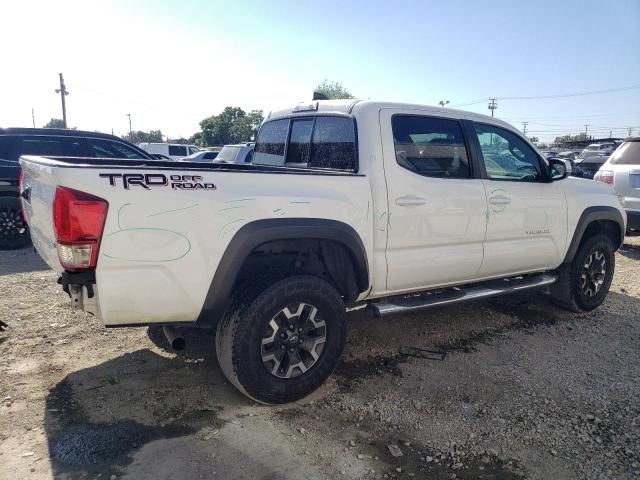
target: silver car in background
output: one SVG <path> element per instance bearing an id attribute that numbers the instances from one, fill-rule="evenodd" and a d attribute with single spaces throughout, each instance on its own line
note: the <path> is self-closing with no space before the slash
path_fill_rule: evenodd
<path id="1" fill-rule="evenodd" d="M 244 143 L 246 144 L 225 145 L 220 151 L 214 162 L 217 163 L 233 163 L 238 164 L 251 163 L 252 161 L 255 144 L 253 143 Z"/>
<path id="2" fill-rule="evenodd" d="M 640 137 L 629 137 L 611 154 L 607 161 L 603 164 L 594 177 L 594 180 L 609 184 L 615 189 L 618 194 L 624 197 L 625 201 L 625 208 L 627 215 L 627 228 L 630 230 L 640 230 Z"/>

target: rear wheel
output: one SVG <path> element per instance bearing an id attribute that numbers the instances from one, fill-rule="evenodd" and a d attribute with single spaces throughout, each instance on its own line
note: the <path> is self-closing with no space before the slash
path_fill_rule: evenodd
<path id="1" fill-rule="evenodd" d="M 7 250 L 21 248 L 27 245 L 30 239 L 28 228 L 24 221 L 21 209 L 20 200 L 16 197 L 0 197 L 0 250 Z"/>
<path id="2" fill-rule="evenodd" d="M 324 280 L 309 275 L 300 275 L 284 279 L 265 289 L 258 289 L 240 294 L 232 304 L 224 318 L 218 325 L 216 340 L 217 356 L 224 374 L 239 390 L 252 399 L 265 404 L 279 404 L 294 401 L 306 396 L 315 390 L 328 378 L 335 368 L 344 347 L 346 332 L 346 314 L 342 299 L 334 287 Z"/>
<path id="3" fill-rule="evenodd" d="M 589 311 L 598 307 L 605 299 L 610 287 L 613 278 L 615 263 L 614 245 L 611 239 L 606 235 L 598 234 L 587 239 L 579 249 L 570 265 L 564 266 L 560 269 L 558 282 L 552 289 L 552 294 L 559 305 L 572 311 Z"/>

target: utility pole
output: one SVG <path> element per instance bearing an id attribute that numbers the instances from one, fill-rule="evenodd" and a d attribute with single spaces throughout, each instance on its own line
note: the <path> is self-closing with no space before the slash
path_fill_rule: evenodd
<path id="1" fill-rule="evenodd" d="M 129 119 L 129 124 L 130 136 L 129 141 L 133 143 L 132 127 L 131 120 L 131 114 L 129 113 L 125 115 L 127 115 Z"/>
<path id="2" fill-rule="evenodd" d="M 55 90 L 55 92 L 60 94 L 61 98 L 62 109 L 63 121 L 63 128 L 67 129 L 66 107 L 65 100 L 65 96 L 69 95 L 69 93 L 66 89 L 66 87 L 64 83 L 63 74 L 59 73 L 60 88 Z"/>
<path id="3" fill-rule="evenodd" d="M 628 130 L 628 136 L 632 136 L 632 131 L 633 131 L 632 127 L 629 127 Z"/>
<path id="4" fill-rule="evenodd" d="M 529 122 L 522 122 L 523 128 L 523 134 L 526 135 L 527 131 L 527 126 Z"/>
<path id="5" fill-rule="evenodd" d="M 494 117 L 494 110 L 498 108 L 497 105 L 497 99 L 495 98 L 490 98 L 490 103 L 489 101 L 488 107 L 491 111 L 491 116 Z"/>
<path id="6" fill-rule="evenodd" d="M 448 100 L 445 101 L 441 100 L 440 102 L 439 100 L 439 105 L 444 108 L 445 105 L 450 103 L 450 101 Z"/>
<path id="7" fill-rule="evenodd" d="M 587 137 L 588 139 L 588 126 L 590 125 L 586 124 L 584 125 L 585 127 L 585 134 Z"/>
<path id="8" fill-rule="evenodd" d="M 32 108 L 32 120 L 33 128 L 35 128 L 35 119 L 34 108 Z"/>

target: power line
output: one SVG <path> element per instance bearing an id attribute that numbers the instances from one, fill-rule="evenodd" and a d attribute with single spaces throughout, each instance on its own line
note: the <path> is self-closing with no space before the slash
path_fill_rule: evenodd
<path id="1" fill-rule="evenodd" d="M 608 89 L 588 91 L 546 95 L 530 96 L 495 97 L 493 100 L 528 100 L 541 99 L 562 98 L 593 95 L 610 93 L 622 91 L 626 91 L 640 88 L 640 84 L 630 86 Z M 492 100 L 492 98 L 485 98 L 487 97 L 481 99 L 454 105 L 452 107 L 456 107 L 472 105 L 482 103 L 488 100 Z"/>

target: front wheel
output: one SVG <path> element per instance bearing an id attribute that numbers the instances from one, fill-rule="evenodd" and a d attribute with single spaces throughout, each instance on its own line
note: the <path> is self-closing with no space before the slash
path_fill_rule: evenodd
<path id="1" fill-rule="evenodd" d="M 24 221 L 21 209 L 20 200 L 16 197 L 0 197 L 0 250 L 8 250 L 21 248 L 28 245 L 30 238 L 28 228 Z"/>
<path id="2" fill-rule="evenodd" d="M 223 373 L 241 392 L 256 401 L 266 404 L 280 404 L 295 401 L 308 395 L 318 388 L 332 373 L 338 362 L 344 346 L 346 335 L 346 314 L 342 298 L 331 284 L 317 277 L 302 275 L 286 278 L 257 293 L 245 293 L 233 302 L 224 318 L 218 323 L 216 339 L 216 351 Z"/>
<path id="3" fill-rule="evenodd" d="M 570 265 L 561 267 L 557 284 L 552 289 L 552 294 L 559 305 L 572 311 L 589 311 L 598 307 L 605 299 L 612 281 L 615 267 L 615 260 L 614 245 L 609 236 L 598 234 L 587 239 L 579 249 Z"/>

